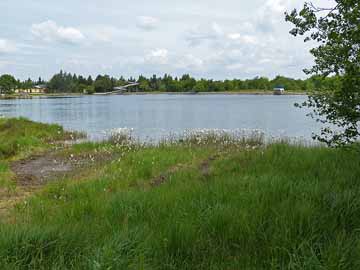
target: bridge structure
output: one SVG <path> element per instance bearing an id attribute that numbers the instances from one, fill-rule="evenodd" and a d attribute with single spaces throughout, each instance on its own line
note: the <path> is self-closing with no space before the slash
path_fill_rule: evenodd
<path id="1" fill-rule="evenodd" d="M 128 91 L 128 88 L 140 85 L 139 83 L 133 82 L 127 82 L 129 83 L 123 86 L 114 87 L 112 91 L 101 93 L 94 93 L 94 95 L 110 95 L 121 94 Z"/>

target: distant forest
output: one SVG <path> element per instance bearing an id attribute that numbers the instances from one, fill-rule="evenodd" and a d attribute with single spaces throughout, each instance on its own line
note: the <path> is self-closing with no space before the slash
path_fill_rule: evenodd
<path id="1" fill-rule="evenodd" d="M 133 91 L 140 91 L 149 92 L 153 91 L 166 92 L 217 92 L 230 91 L 253 90 L 271 90 L 276 87 L 283 87 L 289 91 L 296 91 L 300 92 L 323 89 L 332 89 L 336 88 L 340 81 L 340 77 L 331 77 L 325 78 L 318 76 L 314 76 L 304 80 L 288 78 L 283 76 L 277 76 L 273 79 L 262 77 L 256 77 L 252 79 L 241 80 L 241 79 L 224 80 L 196 79 L 187 74 L 177 78 L 167 74 L 161 77 L 154 75 L 150 78 L 140 75 L 137 79 L 131 77 L 127 79 L 123 77 L 117 78 L 106 75 L 99 75 L 94 79 L 90 76 L 86 77 L 61 71 L 54 75 L 49 81 L 45 81 L 40 78 L 34 81 L 30 79 L 23 81 L 17 80 L 12 76 L 7 74 L 0 76 L 0 88 L 5 92 L 10 92 L 16 89 L 29 89 L 38 85 L 44 85 L 49 93 L 97 93 L 112 91 L 114 87 L 123 86 L 131 82 L 136 82 L 140 84 L 130 90 Z"/>

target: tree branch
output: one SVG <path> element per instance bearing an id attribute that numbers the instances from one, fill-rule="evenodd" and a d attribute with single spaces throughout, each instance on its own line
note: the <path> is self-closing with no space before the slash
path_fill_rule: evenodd
<path id="1" fill-rule="evenodd" d="M 329 11 L 329 14 L 336 10 L 339 6 L 341 4 L 337 4 L 335 7 L 331 8 L 324 8 L 315 6 L 312 2 L 307 2 L 308 5 L 312 8 L 314 12 L 319 13 L 317 12 Z"/>

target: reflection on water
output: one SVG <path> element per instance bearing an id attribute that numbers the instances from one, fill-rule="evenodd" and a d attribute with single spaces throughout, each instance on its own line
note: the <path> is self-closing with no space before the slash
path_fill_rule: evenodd
<path id="1" fill-rule="evenodd" d="M 131 96 L 87 96 L 72 98 L 55 98 L 48 99 L 42 98 L 18 100 L 0 100 L 0 115 L 9 116 L 24 116 L 36 121 L 61 124 L 68 129 L 86 131 L 91 139 L 101 139 L 107 131 L 118 128 L 133 128 L 135 135 L 142 139 L 149 138 L 155 140 L 170 133 L 176 134 L 189 129 L 260 129 L 268 136 L 303 137 L 310 140 L 312 131 L 318 131 L 320 125 L 306 116 L 307 111 L 295 108 L 293 104 L 304 102 L 305 96 L 270 96 L 248 95 L 135 95 Z"/>

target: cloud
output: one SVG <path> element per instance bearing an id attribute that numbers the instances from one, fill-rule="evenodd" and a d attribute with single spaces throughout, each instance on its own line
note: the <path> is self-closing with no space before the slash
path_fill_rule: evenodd
<path id="1" fill-rule="evenodd" d="M 294 9 L 294 2 L 290 0 L 265 0 L 263 4 L 248 18 L 244 17 L 234 24 L 232 20 L 227 21 L 219 19 L 215 22 L 206 24 L 204 23 L 196 25 L 189 29 L 185 34 L 185 40 L 188 44 L 192 54 L 202 61 L 201 73 L 206 74 L 211 74 L 210 77 L 233 77 L 272 76 L 276 74 L 301 74 L 302 68 L 311 65 L 311 58 L 306 54 L 306 50 L 301 40 L 297 43 L 288 33 L 289 24 L 288 26 L 284 19 L 284 11 Z M 191 71 L 197 71 L 196 66 L 187 65 L 183 65 Z M 294 50 L 299 52 L 298 56 L 294 56 Z M 185 56 L 182 61 L 186 63 Z"/>
<path id="2" fill-rule="evenodd" d="M 185 38 L 189 45 L 193 47 L 199 46 L 205 43 L 209 45 L 214 48 L 222 49 L 240 45 L 254 45 L 258 43 L 257 38 L 253 35 L 247 34 L 243 34 L 239 32 L 231 32 L 226 30 L 217 23 L 213 22 L 210 27 L 198 27 L 189 31 Z M 246 25 L 248 29 L 251 25 L 250 23 Z"/>
<path id="3" fill-rule="evenodd" d="M 4 39 L 0 39 L 0 54 L 4 54 L 11 53 L 17 51 L 17 49 L 16 45 L 12 42 Z"/>
<path id="4" fill-rule="evenodd" d="M 151 31 L 157 28 L 159 21 L 158 19 L 153 17 L 147 16 L 141 16 L 137 17 L 137 27 L 145 31 Z"/>
<path id="5" fill-rule="evenodd" d="M 232 34 L 228 34 L 228 38 L 232 40 L 239 40 L 241 38 L 241 34 L 237 33 L 230 33 Z"/>
<path id="6" fill-rule="evenodd" d="M 289 1 L 285 0 L 267 0 L 267 2 L 265 4 L 266 9 L 267 9 L 275 13 L 283 13 L 285 11 Z"/>
<path id="7" fill-rule="evenodd" d="M 204 65 L 204 60 L 192 54 L 187 54 L 174 61 L 177 64 L 175 65 L 177 68 L 188 69 L 202 69 Z"/>
<path id="8" fill-rule="evenodd" d="M 85 38 L 81 31 L 76 28 L 72 27 L 65 27 L 57 25 L 54 21 L 49 20 L 38 24 L 33 24 L 31 28 L 31 32 L 35 37 L 39 38 L 44 41 L 49 42 L 61 42 L 65 43 L 76 44 L 82 42 Z"/>
<path id="9" fill-rule="evenodd" d="M 106 26 L 96 26 L 91 28 L 87 33 L 87 37 L 89 37 L 96 41 L 103 42 L 113 42 L 117 37 L 121 35 L 120 30 L 117 28 L 112 26 L 108 26 L 104 25 Z"/>
<path id="10" fill-rule="evenodd" d="M 198 26 L 188 31 L 185 38 L 191 47 L 192 46 L 197 46 L 202 44 L 205 42 L 212 42 L 220 40 L 223 36 L 223 30 L 219 24 L 215 22 L 213 22 L 210 26 L 210 27 L 206 25 Z"/>
<path id="11" fill-rule="evenodd" d="M 242 63 L 233 63 L 235 64 L 230 64 L 226 66 L 226 69 L 231 70 L 239 70 L 244 69 L 244 66 L 246 66 Z"/>
<path id="12" fill-rule="evenodd" d="M 168 61 L 169 53 L 167 49 L 157 49 L 150 51 L 145 57 L 145 61 L 149 63 L 158 64 L 159 64 L 163 65 L 168 63 Z"/>
<path id="13" fill-rule="evenodd" d="M 258 39 L 254 36 L 248 35 L 243 35 L 239 33 L 231 33 L 227 35 L 227 38 L 233 41 L 245 44 L 252 44 L 254 45 L 258 43 L 257 40 Z"/>
<path id="14" fill-rule="evenodd" d="M 302 76 L 302 69 L 311 66 L 312 58 L 308 52 L 310 44 L 304 45 L 301 39 L 296 39 L 288 34 L 291 24 L 284 21 L 284 11 L 301 7 L 304 1 L 286 0 L 266 0 L 244 1 L 229 0 L 226 4 L 216 1 L 185 1 L 177 3 L 176 10 L 172 1 L 134 1 L 129 5 L 122 5 L 120 1 L 110 0 L 111 5 L 96 5 L 95 1 L 90 1 L 87 13 L 83 12 L 84 7 L 81 1 L 62 0 L 62 2 L 52 1 L 48 6 L 46 0 L 37 0 L 39 6 L 30 1 L 22 1 L 23 8 L 19 12 L 17 1 L 5 1 L 5 9 L 10 11 L 3 15 L 9 25 L 3 27 L 0 38 L 0 60 L 11 60 L 17 63 L 37 63 L 40 67 L 20 70 L 13 65 L 2 68 L 25 78 L 29 76 L 50 76 L 59 69 L 85 74 L 90 73 L 94 75 L 103 71 L 101 65 L 104 61 L 113 68 L 107 67 L 106 71 L 111 75 L 135 76 L 140 73 L 148 74 L 169 72 L 178 75 L 184 73 L 194 73 L 194 76 L 211 78 L 246 77 L 269 75 L 277 73 L 293 76 Z M 11 20 L 11 14 L 19 13 L 23 20 Z M 81 46 L 54 46 L 58 44 L 77 44 Z M 327 7 L 330 0 L 312 0 L 316 2 L 323 1 Z M 71 4 L 72 9 L 63 10 L 63 6 Z M 60 61 L 54 63 L 54 56 Z M 34 22 L 34 13 L 38 19 Z M 30 20 L 35 25 L 27 24 Z"/>
<path id="15" fill-rule="evenodd" d="M 259 10 L 255 16 L 256 20 L 256 26 L 257 30 L 262 31 L 260 32 L 267 33 L 274 32 L 278 26 L 284 22 L 284 12 L 291 9 L 293 7 L 293 3 L 289 0 L 267 0 L 263 6 Z"/>

